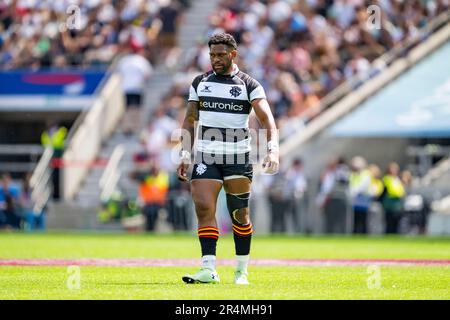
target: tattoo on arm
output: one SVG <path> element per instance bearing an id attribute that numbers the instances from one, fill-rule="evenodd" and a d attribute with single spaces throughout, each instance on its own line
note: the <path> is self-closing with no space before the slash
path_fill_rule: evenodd
<path id="1" fill-rule="evenodd" d="M 198 120 L 199 118 L 198 102 L 190 101 L 189 100 L 187 107 L 187 112 L 185 117 L 185 121 L 187 120 L 193 122 Z"/>
<path id="2" fill-rule="evenodd" d="M 188 131 L 190 139 L 188 139 L 184 140 L 182 137 L 182 146 L 183 150 L 186 150 L 191 151 L 191 149 L 194 143 L 194 138 L 195 122 L 199 120 L 199 113 L 198 102 L 193 101 L 189 101 L 187 106 L 187 110 L 185 118 L 183 124 L 182 128 Z"/>

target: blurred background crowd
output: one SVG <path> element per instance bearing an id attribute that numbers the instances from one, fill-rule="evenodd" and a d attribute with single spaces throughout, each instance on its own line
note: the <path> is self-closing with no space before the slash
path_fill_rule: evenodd
<path id="1" fill-rule="evenodd" d="M 228 0 L 221 1 L 217 11 L 210 16 L 207 35 L 222 31 L 230 32 L 237 39 L 239 56 L 238 61 L 241 70 L 250 74 L 262 84 L 265 90 L 280 132 L 281 140 L 298 131 L 320 111 L 320 100 L 343 82 L 353 76 L 367 72 L 371 62 L 399 44 L 403 40 L 417 37 L 417 30 L 433 17 L 450 8 L 450 2 L 445 0 L 431 0 L 393 1 L 337 0 L 293 1 L 275 0 L 263 1 L 247 0 L 243 1 Z M 166 160 L 167 150 L 173 146 L 170 140 L 172 129 L 180 126 L 184 116 L 185 103 L 192 79 L 200 73 L 210 70 L 209 50 L 203 37 L 199 37 L 198 46 L 179 59 L 182 69 L 174 78 L 174 85 L 162 100 L 146 128 L 141 134 L 143 147 L 142 154 L 147 154 L 151 157 L 162 158 L 159 162 L 169 170 L 174 170 Z M 381 9 L 381 29 L 370 29 L 367 24 L 368 17 L 367 6 L 378 5 Z M 251 127 L 258 128 L 257 120 L 252 117 Z"/>
<path id="2" fill-rule="evenodd" d="M 172 134 L 182 123 L 191 80 L 197 75 L 210 70 L 209 49 L 205 41 L 211 34 L 224 31 L 231 34 L 237 39 L 239 56 L 237 62 L 241 70 L 255 77 L 264 87 L 281 135 L 281 140 L 298 131 L 321 111 L 321 99 L 348 79 L 367 74 L 372 62 L 393 48 L 400 48 L 400 43 L 419 37 L 418 30 L 433 18 L 450 8 L 450 0 L 418 0 L 404 1 L 374 0 L 223 0 L 209 17 L 207 31 L 197 39 L 197 45 L 181 55 L 177 47 L 176 35 L 183 21 L 183 13 L 193 4 L 188 0 L 5 0 L 0 2 L 0 70 L 53 68 L 62 69 L 73 67 L 84 68 L 113 66 L 123 79 L 122 87 L 126 97 L 127 113 L 123 122 L 124 133 L 139 134 L 141 150 L 133 155 L 135 169 L 129 176 L 139 184 L 137 201 L 147 217 L 147 230 L 154 230 L 159 209 L 168 207 L 168 219 L 179 229 L 187 228 L 186 218 L 173 218 L 179 215 L 185 217 L 188 213 L 179 211 L 189 199 L 188 186 L 178 183 L 175 174 L 175 165 L 170 159 L 173 146 Z M 321 175 L 317 198 L 307 200 L 316 202 L 326 217 L 326 231 L 343 231 L 342 217 L 332 217 L 338 205 L 353 212 L 354 233 L 367 233 L 368 218 L 373 211 L 382 208 L 385 213 L 386 233 L 397 232 L 411 182 L 411 174 L 406 171 L 401 172 L 394 162 L 384 171 L 374 164 L 367 164 L 363 158 L 357 157 L 349 163 L 339 157 L 333 160 Z M 298 219 L 298 199 L 305 199 L 311 187 L 308 176 L 304 173 L 301 159 L 296 159 L 288 169 L 273 177 L 266 177 L 263 182 L 273 209 L 272 232 L 284 232 L 289 224 L 284 216 Z M 20 219 L 28 225 L 33 225 L 26 210 L 26 177 L 22 187 L 11 185 L 9 174 L 4 174 L 0 195 L 0 224 L 17 227 Z M 163 64 L 173 72 L 173 85 L 159 103 L 142 132 L 135 132 L 144 100 L 144 89 L 158 64 Z M 374 4 L 380 8 L 380 28 L 371 28 L 367 21 L 372 13 L 366 9 Z M 416 224 L 423 233 L 424 219 L 422 215 Z M 251 118 L 251 127 L 258 128 L 257 119 Z M 171 192 L 181 196 L 179 201 L 170 196 Z M 68 12 L 71 4 L 77 5 L 75 10 Z M 351 208 L 344 207 L 351 202 Z M 40 219 L 38 225 L 45 225 Z"/>
<path id="3" fill-rule="evenodd" d="M 304 169 L 302 158 L 295 158 L 290 166 L 275 175 L 261 175 L 260 187 L 267 193 L 270 210 L 270 231 L 274 233 L 297 232 L 310 232 L 305 217 L 314 204 L 320 209 L 315 213 L 323 215 L 325 233 L 347 233 L 364 234 L 373 233 L 374 228 L 384 228 L 376 232 L 388 234 L 403 233 L 425 234 L 427 211 L 427 205 L 421 197 L 410 192 L 414 179 L 410 171 L 406 170 L 401 171 L 397 163 L 391 162 L 383 172 L 377 164 L 369 164 L 362 156 L 355 156 L 349 163 L 342 157 L 333 158 L 321 174 L 318 186 L 311 186 L 311 178 Z M 131 174 L 139 183 L 139 194 L 137 200 L 124 198 L 121 194 L 115 194 L 103 204 L 103 208 L 99 213 L 99 219 L 106 222 L 132 215 L 140 207 L 146 218 L 146 230 L 155 231 L 158 219 L 163 218 L 172 230 L 185 230 L 189 228 L 191 213 L 186 205 L 189 201 L 189 185 L 181 183 L 167 171 L 151 162 L 144 170 L 137 170 Z M 20 185 L 13 182 L 9 174 L 3 174 L 1 178 L 0 191 L 0 229 L 5 228 L 32 230 L 45 230 L 45 209 L 38 212 L 33 209 L 29 184 L 31 175 L 27 174 Z M 374 227 L 371 222 L 376 214 L 380 219 Z M 229 223 L 221 220 L 221 229 L 226 230 Z M 315 198 L 311 197 L 314 188 L 319 189 Z M 165 212 L 161 218 L 161 210 Z M 348 230 L 349 224 L 352 229 Z"/>
<path id="4" fill-rule="evenodd" d="M 337 157 L 331 160 L 321 174 L 318 186 L 311 185 L 311 176 L 304 170 L 302 159 L 298 158 L 293 160 L 290 167 L 274 176 L 262 176 L 262 183 L 267 193 L 271 209 L 271 232 L 308 232 L 307 212 L 314 206 L 318 207 L 317 213 L 323 216 L 323 230 L 327 233 L 352 233 L 356 234 L 379 233 L 391 234 L 402 233 L 424 234 L 428 209 L 423 198 L 411 192 L 415 179 L 409 170 L 401 170 L 397 162 L 391 162 L 383 170 L 376 164 L 369 164 L 362 156 L 355 156 L 349 161 L 342 157 Z M 319 192 L 312 192 L 317 188 Z"/>
<path id="5" fill-rule="evenodd" d="M 291 1 L 275 0 L 263 1 L 247 0 L 243 1 L 226 0 L 220 2 L 218 9 L 210 17 L 207 35 L 223 31 L 230 33 L 237 39 L 239 56 L 238 61 L 240 69 L 256 78 L 264 87 L 280 132 L 281 140 L 299 130 L 320 111 L 320 100 L 346 80 L 368 72 L 370 63 L 406 40 L 418 37 L 417 31 L 431 19 L 450 7 L 449 1 L 389 1 L 341 0 Z M 181 125 L 184 115 L 185 104 L 192 79 L 200 73 L 210 70 L 209 50 L 203 37 L 199 37 L 197 46 L 180 59 L 181 70 L 175 76 L 174 85 L 155 111 L 146 129 L 141 132 L 142 151 L 135 157 L 137 161 L 150 161 L 161 170 L 174 174 L 175 166 L 169 159 L 173 144 L 171 137 L 173 130 Z M 378 5 L 381 9 L 381 29 L 370 29 L 367 23 L 369 5 Z M 323 208 L 327 208 L 325 190 L 331 189 L 330 174 L 325 174 L 325 181 L 320 195 Z M 274 231 L 285 231 L 279 225 L 285 223 L 273 218 L 272 227 Z M 258 128 L 257 119 L 251 118 L 251 127 Z M 279 175 L 279 182 L 288 181 L 285 176 Z M 366 232 L 367 228 L 359 227 L 356 231 Z M 365 220 L 366 214 L 354 216 Z M 275 208 L 280 208 L 280 203 L 274 201 Z M 286 211 L 292 211 L 291 204 Z"/>
<path id="6" fill-rule="evenodd" d="M 222 31 L 230 33 L 237 39 L 239 55 L 238 62 L 241 70 L 250 74 L 263 85 L 283 139 L 299 129 L 320 111 L 320 99 L 352 76 L 368 72 L 370 63 L 405 40 L 417 37 L 417 31 L 429 20 L 450 7 L 450 3 L 446 0 L 428 1 L 415 0 L 407 1 L 324 0 L 306 1 L 291 1 L 275 0 L 263 1 L 247 0 L 243 1 L 227 0 L 221 2 L 216 12 L 210 16 L 208 35 Z M 183 69 L 175 78 L 175 84 L 170 93 L 162 102 L 157 113 L 169 116 L 171 120 L 179 122 L 192 78 L 199 73 L 210 70 L 209 51 L 204 39 L 200 36 L 197 46 L 182 59 Z M 377 4 L 381 9 L 381 29 L 369 28 L 367 7 Z M 149 124 L 149 130 L 153 131 L 153 122 L 161 120 L 167 122 L 167 118 L 160 116 Z"/>
<path id="7" fill-rule="evenodd" d="M 152 1 L 126 0 L 62 0 L 58 1 L 42 0 L 5 0 L 0 3 L 0 68 L 4 70 L 22 68 L 40 68 L 53 67 L 57 68 L 106 66 L 110 65 L 114 58 L 132 51 L 139 52 L 151 63 L 155 63 L 175 45 L 175 37 L 176 27 L 179 22 L 181 12 L 189 7 L 189 1 L 185 0 Z"/>

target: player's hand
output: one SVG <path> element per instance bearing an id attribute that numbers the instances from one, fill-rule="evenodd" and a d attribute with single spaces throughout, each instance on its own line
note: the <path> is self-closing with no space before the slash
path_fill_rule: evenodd
<path id="1" fill-rule="evenodd" d="M 178 167 L 177 170 L 177 175 L 179 180 L 182 181 L 187 182 L 188 180 L 187 173 L 189 166 L 189 164 L 182 162 L 181 162 Z"/>
<path id="2" fill-rule="evenodd" d="M 262 164 L 263 170 L 266 174 L 275 174 L 278 172 L 279 166 L 279 158 L 278 153 L 273 152 L 269 152 L 264 159 Z"/>

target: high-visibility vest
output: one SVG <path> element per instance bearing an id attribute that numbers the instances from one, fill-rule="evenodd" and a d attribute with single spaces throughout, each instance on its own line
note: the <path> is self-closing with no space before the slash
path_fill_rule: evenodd
<path id="1" fill-rule="evenodd" d="M 350 174 L 349 183 L 351 189 L 356 187 L 358 185 L 365 179 L 372 180 L 371 174 L 369 170 L 362 170 L 361 172 L 355 173 L 354 172 Z M 370 185 L 369 185 L 366 190 L 363 191 L 363 194 L 366 195 L 370 195 Z"/>
<path id="2" fill-rule="evenodd" d="M 383 177 L 383 181 L 384 185 L 386 188 L 386 192 L 389 198 L 400 198 L 404 197 L 405 193 L 405 190 L 403 184 L 398 176 L 387 175 Z"/>
<path id="3" fill-rule="evenodd" d="M 383 183 L 380 179 L 374 178 L 373 177 L 371 182 L 370 189 L 371 196 L 378 197 L 382 194 L 383 190 Z"/>
<path id="4" fill-rule="evenodd" d="M 41 142 L 44 147 L 50 147 L 54 149 L 63 149 L 65 144 L 65 139 L 67 134 L 67 130 L 65 127 L 61 127 L 51 135 L 47 132 L 49 131 L 44 131 L 41 136 Z"/>
<path id="5" fill-rule="evenodd" d="M 148 176 L 139 187 L 139 195 L 145 204 L 151 203 L 163 204 L 165 203 L 168 190 L 169 186 L 169 176 L 165 171 L 161 171 L 155 176 Z"/>

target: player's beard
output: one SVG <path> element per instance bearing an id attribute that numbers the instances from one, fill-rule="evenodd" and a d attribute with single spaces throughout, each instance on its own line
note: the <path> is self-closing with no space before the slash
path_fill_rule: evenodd
<path id="1" fill-rule="evenodd" d="M 231 70 L 233 62 L 231 60 L 226 66 L 224 63 L 223 68 L 221 66 L 218 70 L 213 64 L 213 68 L 214 72 L 220 75 L 224 75 L 232 72 L 232 70 Z"/>

